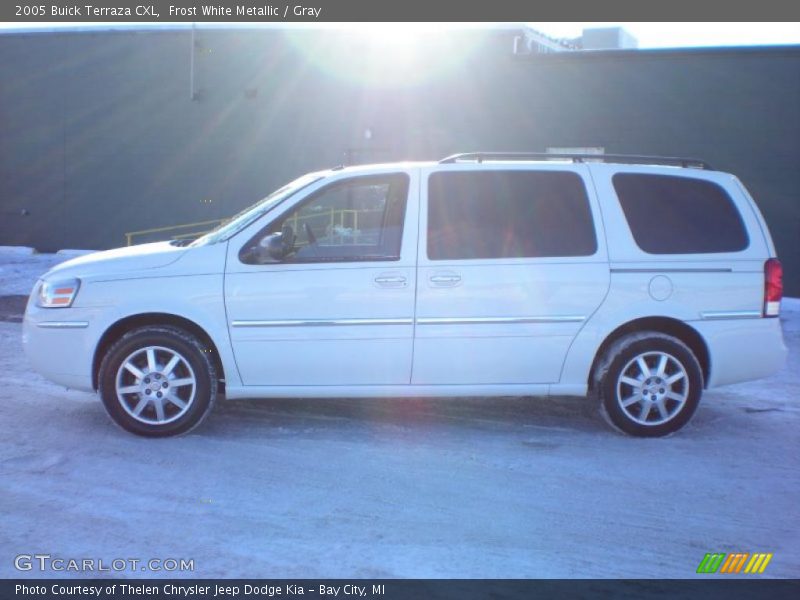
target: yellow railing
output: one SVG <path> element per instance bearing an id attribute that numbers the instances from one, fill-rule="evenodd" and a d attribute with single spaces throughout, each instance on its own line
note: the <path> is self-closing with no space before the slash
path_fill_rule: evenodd
<path id="1" fill-rule="evenodd" d="M 315 214 L 309 214 L 301 215 L 296 212 L 287 222 L 291 223 L 295 232 L 300 232 L 300 222 L 303 221 L 325 219 L 328 224 L 325 233 L 329 243 L 344 243 L 344 235 L 335 233 L 337 225 L 342 229 L 347 228 L 345 222 L 349 216 L 352 232 L 348 237 L 352 240 L 357 242 L 361 237 L 362 233 L 359 228 L 359 214 L 376 213 L 383 213 L 383 209 L 335 209 L 331 208 L 327 211 L 323 211 Z"/>
<path id="2" fill-rule="evenodd" d="M 352 237 L 357 240 L 361 235 L 359 228 L 359 213 L 382 212 L 382 209 L 367 209 L 363 210 L 347 209 L 331 209 L 329 211 L 312 214 L 300 215 L 297 211 L 289 218 L 288 222 L 293 224 L 294 231 L 298 233 L 301 222 L 323 218 L 328 222 L 328 234 L 334 242 L 336 237 L 335 232 L 337 225 L 345 229 L 345 221 L 350 220 L 353 232 Z M 198 237 L 206 233 L 215 227 L 227 221 L 229 219 L 217 219 L 207 221 L 135 231 L 125 233 L 127 246 L 132 246 L 134 237 L 147 236 L 155 234 L 166 234 L 162 237 L 174 240 Z M 343 241 L 339 234 L 339 244 Z"/>
<path id="3" fill-rule="evenodd" d="M 195 228 L 188 232 L 184 232 L 164 236 L 170 239 L 183 239 L 197 237 L 206 233 L 212 229 L 228 220 L 228 218 L 205 221 L 173 226 L 155 228 L 130 232 L 125 233 L 127 246 L 133 245 L 133 238 L 139 236 L 143 236 L 155 234 L 167 234 L 167 232 L 179 231 L 188 229 Z"/>

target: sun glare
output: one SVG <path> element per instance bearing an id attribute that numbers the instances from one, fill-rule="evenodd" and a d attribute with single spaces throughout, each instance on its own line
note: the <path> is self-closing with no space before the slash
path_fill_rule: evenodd
<path id="1" fill-rule="evenodd" d="M 406 24 L 381 24 L 376 27 L 363 29 L 359 34 L 364 37 L 370 52 L 380 55 L 397 67 L 401 68 L 412 67 L 418 58 L 418 51 L 423 37 L 431 34 L 430 29 Z"/>
<path id="2" fill-rule="evenodd" d="M 332 75 L 366 85 L 381 87 L 391 87 L 415 85 L 444 73 L 469 54 L 469 48 L 462 45 L 456 50 L 453 46 L 455 28 L 434 24 L 383 23 L 349 25 L 326 29 L 322 35 L 315 36 L 309 41 L 309 30 L 289 35 L 297 47 L 311 63 Z"/>

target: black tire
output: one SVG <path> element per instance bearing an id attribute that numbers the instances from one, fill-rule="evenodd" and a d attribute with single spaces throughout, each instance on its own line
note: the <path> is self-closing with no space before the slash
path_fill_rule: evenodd
<path id="1" fill-rule="evenodd" d="M 209 354 L 198 339 L 181 329 L 164 326 L 150 326 L 132 330 L 112 345 L 102 360 L 98 380 L 99 391 L 107 412 L 114 422 L 129 432 L 146 437 L 164 437 L 185 434 L 199 425 L 213 409 L 217 394 L 217 374 Z M 151 372 L 148 366 L 151 359 L 157 367 Z M 139 370 L 140 376 L 128 369 Z"/>
<path id="2" fill-rule="evenodd" d="M 689 347 L 677 338 L 656 332 L 642 332 L 625 336 L 613 344 L 604 356 L 596 372 L 596 388 L 600 397 L 602 411 L 611 424 L 625 433 L 639 437 L 660 437 L 676 432 L 689 422 L 698 407 L 704 385 L 702 369 L 696 357 Z"/>

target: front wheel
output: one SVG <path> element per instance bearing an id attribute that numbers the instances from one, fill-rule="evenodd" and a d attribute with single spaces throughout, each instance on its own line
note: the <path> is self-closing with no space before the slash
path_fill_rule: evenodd
<path id="1" fill-rule="evenodd" d="M 655 437 L 667 435 L 681 429 L 691 418 L 698 407 L 703 387 L 703 375 L 698 361 L 693 353 L 683 342 L 671 336 L 654 332 L 647 332 L 628 335 L 612 345 L 601 364 L 598 375 L 598 389 L 602 402 L 602 408 L 612 424 L 629 434 L 642 437 Z"/>
<path id="2" fill-rule="evenodd" d="M 145 327 L 129 332 L 112 346 L 102 361 L 99 376 L 99 390 L 107 412 L 116 423 L 128 431 L 142 436 L 161 437 L 186 433 L 201 423 L 210 411 L 216 400 L 216 372 L 207 352 L 195 337 L 179 329 L 168 327 Z"/>

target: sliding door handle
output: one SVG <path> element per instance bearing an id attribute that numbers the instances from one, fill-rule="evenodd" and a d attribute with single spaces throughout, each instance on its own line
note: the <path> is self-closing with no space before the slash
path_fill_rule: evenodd
<path id="1" fill-rule="evenodd" d="M 429 281 L 435 286 L 442 286 L 440 287 L 453 286 L 458 285 L 461 281 L 461 276 L 456 274 L 438 274 L 430 276 Z"/>

